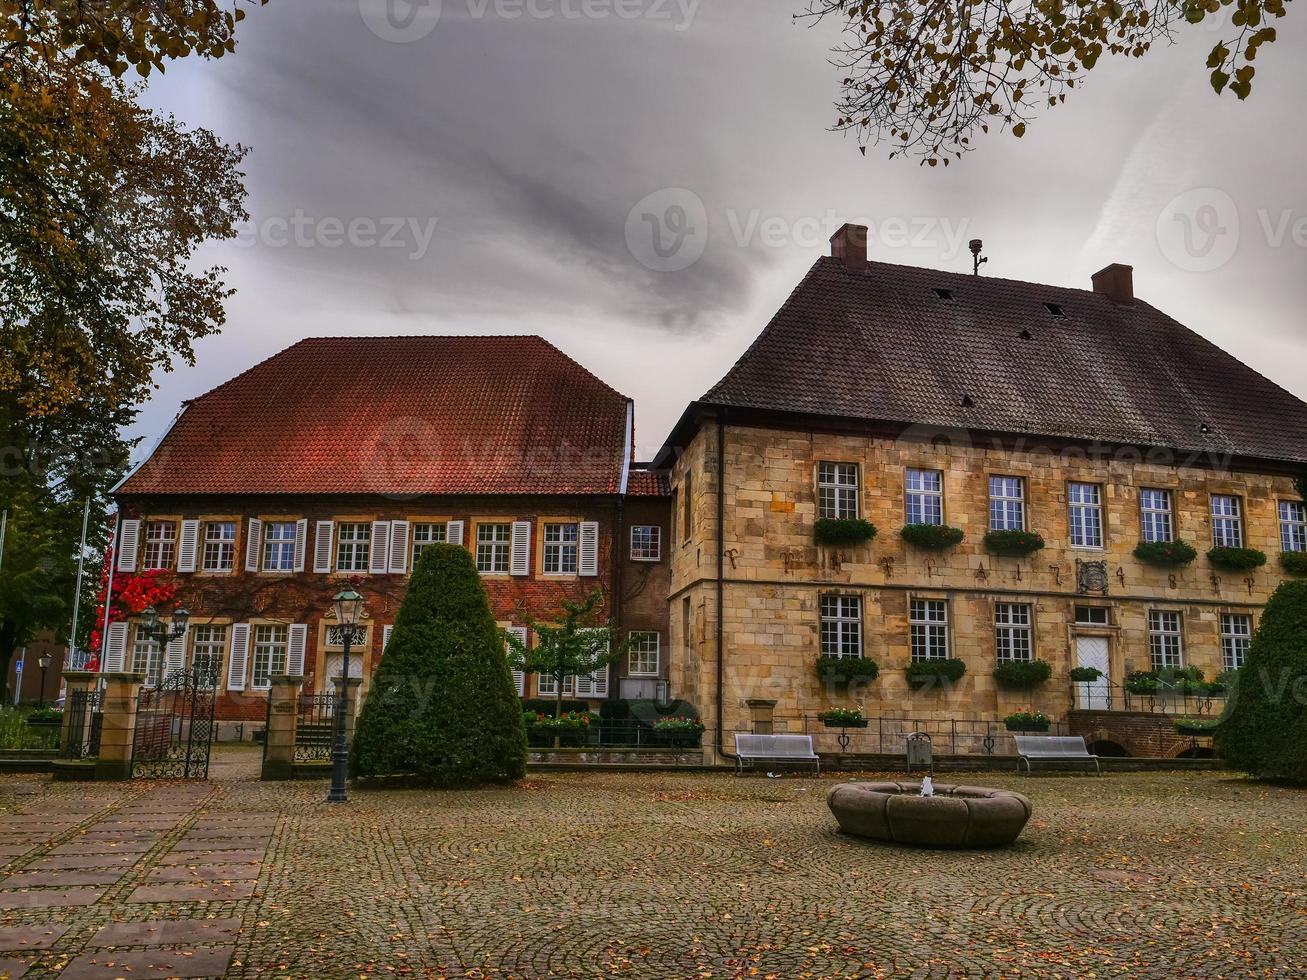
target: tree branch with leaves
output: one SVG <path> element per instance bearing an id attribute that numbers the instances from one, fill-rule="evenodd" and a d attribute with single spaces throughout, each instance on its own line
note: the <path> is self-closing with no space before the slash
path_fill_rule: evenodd
<path id="1" fill-rule="evenodd" d="M 602 589 L 595 589 L 580 601 L 564 600 L 552 618 L 545 620 L 537 619 L 524 609 L 519 609 L 519 618 L 535 636 L 535 645 L 528 645 L 509 632 L 504 632 L 508 660 L 513 669 L 536 674 L 553 680 L 556 696 L 555 718 L 561 716 L 565 679 L 590 675 L 610 664 L 624 652 L 626 646 L 615 641 L 615 627 L 599 613 L 607 598 Z"/>

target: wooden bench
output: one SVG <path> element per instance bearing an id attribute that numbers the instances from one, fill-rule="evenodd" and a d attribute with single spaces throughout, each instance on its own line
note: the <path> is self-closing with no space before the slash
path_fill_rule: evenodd
<path id="1" fill-rule="evenodd" d="M 820 760 L 813 750 L 811 735 L 773 734 L 769 735 L 736 733 L 735 740 L 737 774 L 741 774 L 747 761 L 751 767 L 755 761 L 815 763 L 817 774 L 820 774 Z"/>
<path id="2" fill-rule="evenodd" d="M 1089 753 L 1082 736 L 1052 736 L 1014 735 L 1018 756 L 1018 772 L 1024 761 L 1026 774 L 1030 774 L 1032 761 L 1051 762 L 1063 761 L 1084 762 L 1092 762 L 1099 775 L 1102 775 L 1099 757 Z"/>

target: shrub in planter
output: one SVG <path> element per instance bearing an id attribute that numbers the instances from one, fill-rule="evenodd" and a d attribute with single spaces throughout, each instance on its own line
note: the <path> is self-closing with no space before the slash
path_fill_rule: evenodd
<path id="1" fill-rule="evenodd" d="M 915 661 L 908 665 L 905 672 L 908 683 L 916 687 L 922 687 L 961 680 L 966 671 L 965 662 L 955 659 L 934 659 Z"/>
<path id="2" fill-rule="evenodd" d="M 666 744 L 683 747 L 692 747 L 698 745 L 705 729 L 704 725 L 699 719 L 691 717 L 663 717 L 654 723 L 653 730 L 657 740 Z"/>
<path id="3" fill-rule="evenodd" d="M 845 519 L 823 518 L 817 520 L 814 527 L 815 539 L 818 544 L 837 546 L 848 546 L 868 542 L 875 537 L 877 530 L 874 524 L 866 520 L 851 518 Z"/>
<path id="4" fill-rule="evenodd" d="M 1214 566 L 1228 570 L 1239 571 L 1251 570 L 1266 564 L 1267 558 L 1265 553 L 1256 549 L 1244 548 L 1234 548 L 1219 546 L 1209 550 L 1207 554 L 1209 560 Z"/>
<path id="5" fill-rule="evenodd" d="M 1297 551 L 1299 552 L 1283 552 L 1281 555 L 1281 563 L 1284 569 L 1292 574 L 1299 575 L 1307 575 L 1307 552 Z"/>
<path id="6" fill-rule="evenodd" d="M 1162 688 L 1156 674 L 1150 671 L 1133 671 L 1126 675 L 1124 686 L 1129 693 L 1146 696 L 1157 694 Z"/>
<path id="7" fill-rule="evenodd" d="M 992 530 L 985 535 L 983 542 L 987 551 L 998 556 L 1017 557 L 1026 556 L 1045 547 L 1045 542 L 1041 535 L 1035 532 L 1018 530 Z"/>
<path id="8" fill-rule="evenodd" d="M 1008 715 L 1003 719 L 1006 727 L 1009 731 L 1024 731 L 1028 732 L 1039 731 L 1047 731 L 1050 726 L 1050 719 L 1041 712 L 1035 711 L 1022 711 Z"/>
<path id="9" fill-rule="evenodd" d="M 524 712 L 524 722 L 529 740 L 536 744 L 551 745 L 556 737 L 562 745 L 578 745 L 584 743 L 591 726 L 598 718 L 587 711 L 585 712 L 566 712 L 556 717 L 551 714 Z"/>
<path id="10" fill-rule="evenodd" d="M 958 544 L 964 538 L 964 532 L 960 529 L 944 525 L 922 524 L 906 524 L 901 531 L 901 537 L 910 544 L 928 550 L 945 550 Z"/>
<path id="11" fill-rule="evenodd" d="M 1221 722 L 1220 718 L 1202 718 L 1182 717 L 1175 720 L 1174 725 L 1177 732 L 1182 735 L 1195 736 L 1210 735 L 1218 728 Z"/>
<path id="12" fill-rule="evenodd" d="M 876 661 L 863 657 L 840 657 L 829 655 L 820 655 L 816 661 L 816 671 L 819 679 L 824 682 L 848 684 L 854 681 L 870 682 L 878 676 L 878 665 Z"/>
<path id="13" fill-rule="evenodd" d="M 1165 542 L 1141 542 L 1136 545 L 1133 553 L 1136 558 L 1145 563 L 1161 567 L 1179 567 L 1190 564 L 1197 558 L 1197 550 L 1191 545 L 1179 539 Z"/>
<path id="14" fill-rule="evenodd" d="M 992 673 L 999 685 L 1011 689 L 1030 689 L 1046 682 L 1052 676 L 1052 666 L 1049 662 L 1041 660 L 1021 661 L 1016 660 L 999 663 Z"/>
<path id="15" fill-rule="evenodd" d="M 1096 681 L 1104 676 L 1103 671 L 1094 667 L 1087 667 L 1079 666 L 1071 669 L 1069 673 L 1070 679 L 1074 682 L 1091 682 Z"/>
<path id="16" fill-rule="evenodd" d="M 861 710 L 856 708 L 835 708 L 819 713 L 817 717 L 827 727 L 837 727 L 844 728 L 848 727 L 863 728 L 867 727 L 869 723 L 867 719 L 863 717 Z"/>

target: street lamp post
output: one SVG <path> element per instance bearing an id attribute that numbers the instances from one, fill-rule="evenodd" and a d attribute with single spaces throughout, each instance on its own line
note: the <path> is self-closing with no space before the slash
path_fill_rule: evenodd
<path id="1" fill-rule="evenodd" d="M 137 627 L 138 632 L 143 632 L 152 640 L 159 644 L 161 657 L 166 657 L 165 647 L 171 641 L 179 638 L 185 634 L 190 613 L 185 607 L 179 607 L 172 613 L 170 625 L 162 624 L 157 610 L 152 606 L 148 606 L 141 614 Z M 159 680 L 163 680 L 163 669 L 161 668 Z"/>
<path id="2" fill-rule="evenodd" d="M 47 671 L 51 661 L 51 656 L 47 653 L 43 653 L 38 659 L 38 664 L 41 670 L 41 682 L 38 706 L 43 708 L 45 705 L 46 679 Z"/>
<path id="3" fill-rule="evenodd" d="M 358 618 L 364 598 L 352 588 L 348 588 L 335 596 L 333 600 L 338 628 L 341 632 L 343 650 L 340 689 L 335 705 L 335 729 L 332 756 L 332 783 L 326 800 L 330 803 L 343 803 L 348 801 L 346 789 L 348 758 L 347 731 L 350 653 Z"/>

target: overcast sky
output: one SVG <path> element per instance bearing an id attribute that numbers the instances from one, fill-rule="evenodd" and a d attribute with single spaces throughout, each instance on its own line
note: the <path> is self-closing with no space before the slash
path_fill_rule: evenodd
<path id="1" fill-rule="evenodd" d="M 791 24 L 799 0 L 448 0 L 412 9 L 402 0 L 272 0 L 245 20 L 234 57 L 176 64 L 150 88 L 149 101 L 253 149 L 246 165 L 252 223 L 239 242 L 204 248 L 201 260 L 228 266 L 234 296 L 223 333 L 198 344 L 198 365 L 163 376 L 134 433 L 154 439 L 183 402 L 306 335 L 535 333 L 546 337 L 636 402 L 637 450 L 650 456 L 685 406 L 721 376 L 768 320 L 844 219 L 871 223 L 873 259 L 962 271 L 969 269 L 966 239 L 984 238 L 990 275 L 1088 288 L 1091 273 L 1113 260 L 1135 265 L 1135 292 L 1303 398 L 1307 344 L 1307 182 L 1302 178 L 1307 61 L 1300 57 L 1307 21 L 1291 8 L 1276 43 L 1261 49 L 1255 95 L 1246 105 L 1212 95 L 1202 62 L 1219 34 L 1201 26 L 1140 62 L 1102 62 L 1087 87 L 1031 126 L 1023 140 L 998 135 L 946 171 L 893 160 L 828 131 L 839 76 L 825 61 L 833 33 Z"/>

